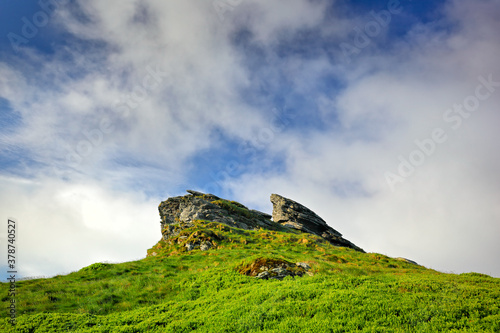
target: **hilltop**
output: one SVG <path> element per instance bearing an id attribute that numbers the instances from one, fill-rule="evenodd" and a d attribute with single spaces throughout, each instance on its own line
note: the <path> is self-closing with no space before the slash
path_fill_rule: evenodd
<path id="1" fill-rule="evenodd" d="M 164 241 L 177 236 L 182 229 L 190 227 L 193 221 L 202 220 L 222 223 L 232 227 L 247 230 L 254 230 L 263 229 L 287 232 L 293 230 L 297 230 L 319 236 L 333 245 L 351 248 L 363 252 L 362 249 L 342 237 L 342 234 L 332 228 L 320 217 L 310 209 L 292 200 L 276 194 L 272 194 L 270 199 L 273 205 L 272 215 L 248 208 L 240 203 L 223 199 L 211 194 L 206 194 L 188 189 L 188 195 L 169 198 L 158 206 L 161 219 L 161 228 Z M 211 248 L 210 242 L 198 243 L 200 242 L 189 242 L 185 245 L 189 248 L 193 247 Z"/>
<path id="2" fill-rule="evenodd" d="M 447 331 L 500 332 L 500 280 L 482 274 L 472 273 L 456 275 L 439 273 L 409 261 L 365 251 L 345 238 L 311 210 L 292 200 L 276 194 L 271 195 L 272 215 L 247 208 L 241 203 L 190 190 L 188 195 L 170 198 L 159 204 L 161 240 L 147 251 L 146 259 L 118 264 L 95 263 L 71 274 L 45 279 L 20 281 L 16 287 L 17 323 L 15 327 L 10 325 L 7 310 L 0 314 L 0 332 L 258 332 L 428 332 Z M 9 303 L 8 284 L 2 282 L 0 292 L 4 310 Z"/>

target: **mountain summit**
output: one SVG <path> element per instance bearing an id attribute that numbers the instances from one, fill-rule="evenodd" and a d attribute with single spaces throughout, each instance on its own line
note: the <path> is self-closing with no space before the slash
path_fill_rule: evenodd
<path id="1" fill-rule="evenodd" d="M 239 203 L 196 191 L 189 191 L 188 195 L 169 198 L 159 205 L 163 238 L 147 250 L 146 259 L 114 264 L 98 262 L 66 275 L 5 283 L 0 283 L 0 297 L 5 310 L 0 312 L 0 332 L 76 332 L 80 333 L 113 332 L 296 332 L 500 332 L 500 279 L 477 273 L 443 274 L 405 259 L 393 258 L 377 253 L 367 253 L 347 240 L 310 209 L 294 201 L 276 194 L 271 195 L 272 215 L 251 209 Z"/>
<path id="2" fill-rule="evenodd" d="M 221 223 L 229 226 L 247 230 L 265 229 L 285 232 L 294 229 L 321 237 L 333 245 L 350 248 L 364 253 L 360 247 L 343 238 L 342 234 L 332 228 L 320 217 L 310 209 L 295 201 L 273 193 L 270 198 L 273 205 L 272 215 L 248 208 L 240 203 L 220 198 L 212 194 L 207 194 L 187 189 L 188 195 L 172 197 L 160 203 L 159 210 L 161 221 L 162 239 L 167 240 L 179 236 L 182 230 L 192 227 L 193 221 L 201 220 Z M 188 250 L 199 248 L 206 251 L 215 245 L 209 239 L 201 242 L 189 242 L 185 245 Z"/>

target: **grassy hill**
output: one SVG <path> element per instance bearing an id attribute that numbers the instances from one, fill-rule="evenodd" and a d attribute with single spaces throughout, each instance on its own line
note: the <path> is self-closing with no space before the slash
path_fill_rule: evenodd
<path id="1" fill-rule="evenodd" d="M 500 279 L 474 273 L 456 275 L 440 273 L 423 267 L 375 253 L 363 253 L 350 249 L 333 246 L 321 238 L 297 231 L 283 232 L 266 230 L 248 231 L 213 222 L 199 221 L 169 242 L 162 240 L 148 251 L 148 257 L 142 260 L 117 264 L 96 263 L 71 274 L 51 278 L 20 281 L 17 286 L 17 325 L 11 326 L 8 316 L 8 284 L 2 282 L 0 292 L 3 310 L 0 314 L 0 332 L 192 332 L 343 332 L 500 332 Z M 280 280 L 264 280 L 245 275 L 250 264 L 274 259 L 307 263 L 311 268 L 308 275 Z M 207 251 L 195 250 L 187 251 L 184 242 L 194 239 L 211 239 L 216 247 Z"/>

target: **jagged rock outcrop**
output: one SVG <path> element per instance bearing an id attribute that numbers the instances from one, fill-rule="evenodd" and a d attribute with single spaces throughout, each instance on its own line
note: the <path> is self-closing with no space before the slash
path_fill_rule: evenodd
<path id="1" fill-rule="evenodd" d="M 203 220 L 219 222 L 234 227 L 250 230 L 261 228 L 275 230 L 285 230 L 282 226 L 271 221 L 271 215 L 254 210 L 250 210 L 246 207 L 236 202 L 222 199 L 214 195 L 188 190 L 189 194 L 184 196 L 173 197 L 166 200 L 159 205 L 159 211 L 161 219 L 161 226 L 163 238 L 166 240 L 179 234 L 182 229 L 192 226 L 191 222 L 195 220 Z"/>
<path id="2" fill-rule="evenodd" d="M 195 220 L 202 220 L 218 222 L 229 226 L 248 230 L 265 229 L 285 231 L 290 228 L 313 234 L 323 238 L 336 246 L 349 247 L 364 252 L 362 249 L 342 237 L 340 233 L 327 225 L 323 219 L 306 207 L 294 201 L 275 194 L 270 195 L 273 206 L 273 215 L 250 209 L 237 202 L 222 199 L 214 195 L 188 190 L 188 195 L 169 198 L 159 204 L 162 235 L 164 240 L 177 237 L 183 229 L 192 227 Z M 213 246 L 214 240 L 209 237 L 186 243 L 188 250 L 199 248 L 205 251 Z"/>
<path id="3" fill-rule="evenodd" d="M 364 251 L 346 239 L 342 238 L 342 234 L 332 228 L 320 217 L 315 213 L 306 207 L 292 200 L 273 193 L 271 196 L 271 201 L 273 204 L 273 211 L 272 215 L 273 221 L 290 228 L 296 229 L 319 236 L 327 240 L 334 245 L 352 248 L 362 252 Z"/>

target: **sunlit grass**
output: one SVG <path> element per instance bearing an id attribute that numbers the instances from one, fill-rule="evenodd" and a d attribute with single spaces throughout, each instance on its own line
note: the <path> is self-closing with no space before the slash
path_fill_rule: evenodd
<path id="1" fill-rule="evenodd" d="M 217 247 L 206 251 L 195 250 L 187 252 L 181 239 L 175 238 L 169 241 L 161 241 L 147 252 L 151 255 L 142 260 L 118 264 L 94 264 L 70 274 L 53 278 L 22 281 L 18 282 L 17 309 L 17 331 L 24 332 L 189 332 L 195 329 L 202 332 L 250 332 L 255 331 L 282 332 L 425 332 L 449 331 L 500 332 L 500 280 L 480 274 L 444 274 L 376 253 L 361 253 L 351 249 L 335 247 L 315 236 L 298 232 L 287 233 L 267 230 L 252 231 L 237 229 L 207 221 L 198 221 L 193 228 L 185 230 L 178 236 L 217 237 Z M 238 273 L 238 268 L 258 258 L 271 258 L 308 263 L 314 276 L 286 278 L 282 281 L 256 279 Z M 0 315 L 0 331 L 14 331 L 8 322 L 6 309 Z M 0 293 L 3 305 L 10 301 L 7 284 L 2 283 Z"/>

